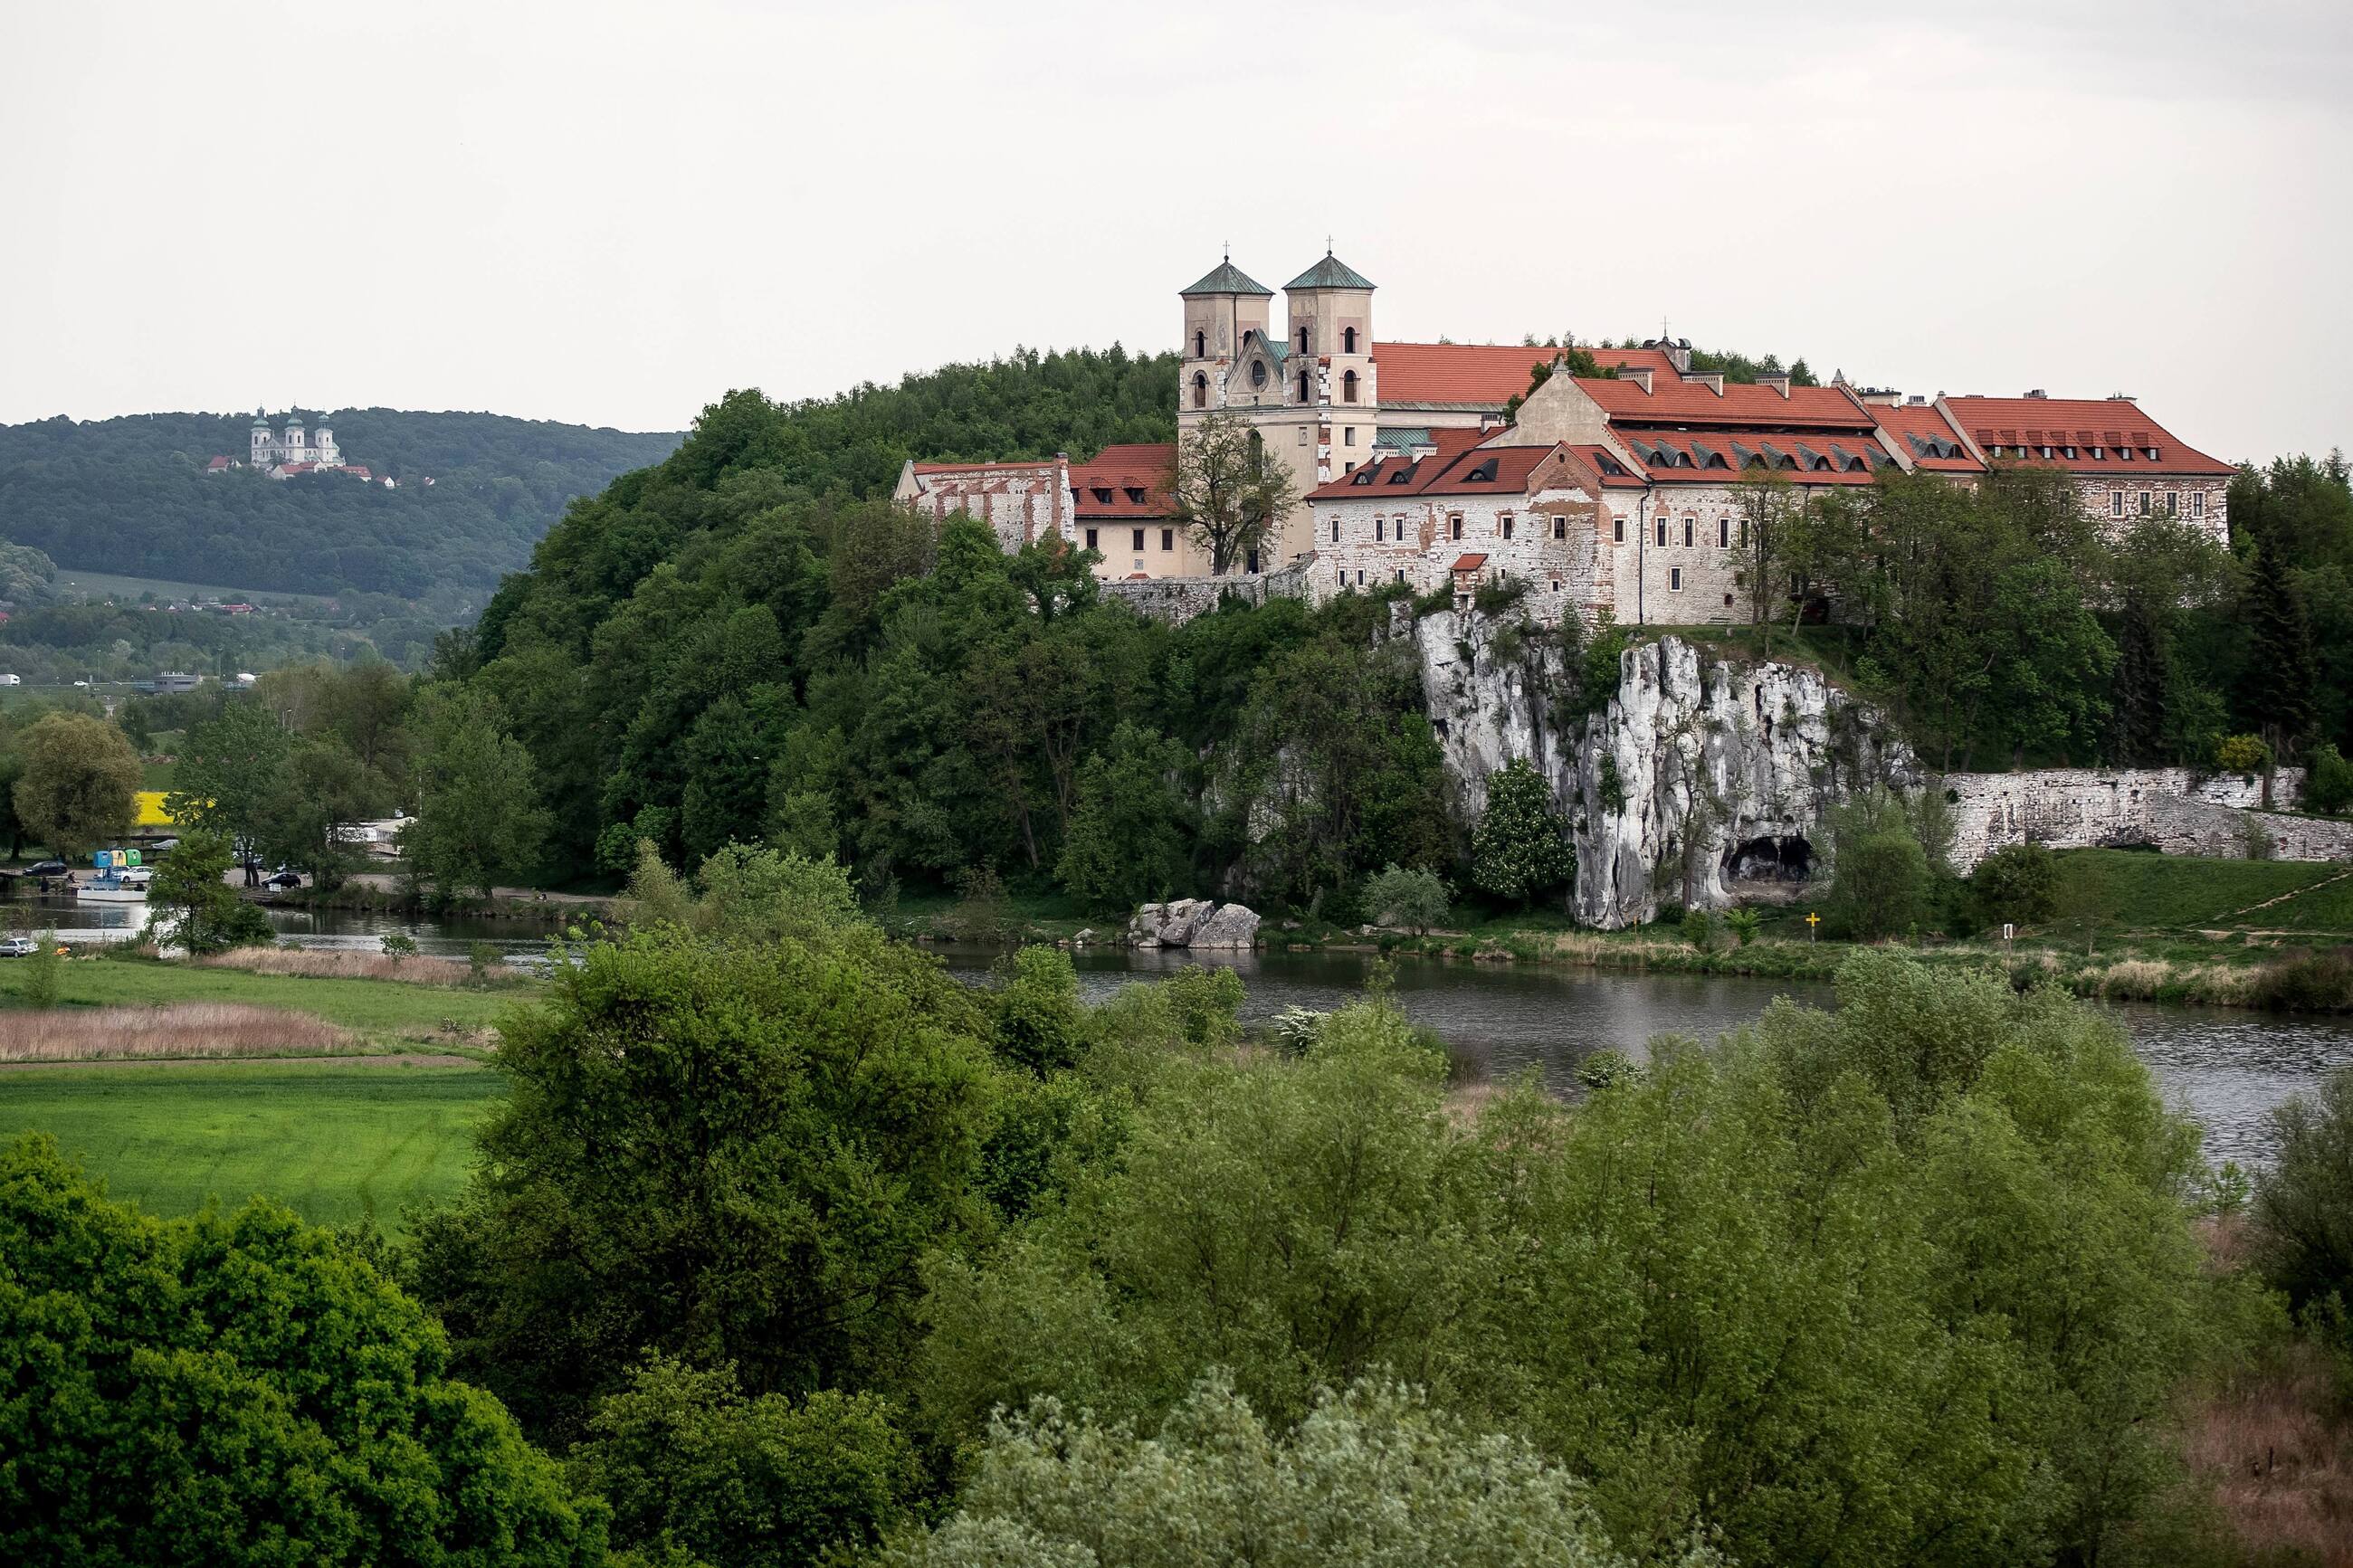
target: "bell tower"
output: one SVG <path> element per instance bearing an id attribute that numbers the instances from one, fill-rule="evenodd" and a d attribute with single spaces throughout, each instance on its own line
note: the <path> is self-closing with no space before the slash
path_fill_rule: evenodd
<path id="1" fill-rule="evenodd" d="M 1229 254 L 1219 267 L 1179 293 L 1183 309 L 1178 422 L 1224 406 L 1227 382 L 1237 356 L 1249 342 L 1264 338 L 1269 329 L 1273 292 L 1233 267 Z"/>

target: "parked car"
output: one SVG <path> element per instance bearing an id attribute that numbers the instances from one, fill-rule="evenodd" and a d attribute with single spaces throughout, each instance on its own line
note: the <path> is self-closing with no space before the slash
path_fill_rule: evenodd
<path id="1" fill-rule="evenodd" d="M 30 936 L 17 935 L 0 939 L 0 957 L 16 957 L 30 956 L 37 952 L 39 945 L 37 940 Z"/>
<path id="2" fill-rule="evenodd" d="M 261 886 L 268 888 L 280 888 L 284 889 L 298 888 L 301 885 L 301 875 L 290 869 L 282 869 L 262 879 Z"/>
<path id="3" fill-rule="evenodd" d="M 63 860 L 52 859 L 33 864 L 26 868 L 25 875 L 39 878 L 58 877 L 69 874 L 70 868 Z"/>

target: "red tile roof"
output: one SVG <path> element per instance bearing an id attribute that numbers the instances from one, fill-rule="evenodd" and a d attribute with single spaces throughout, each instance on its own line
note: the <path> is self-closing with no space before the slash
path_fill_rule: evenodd
<path id="1" fill-rule="evenodd" d="M 1404 458 L 1386 458 L 1309 492 L 1308 500 L 1402 499 L 1409 496 L 1486 494 L 1518 495 L 1526 493 L 1533 474 L 1556 448 L 1548 444 L 1510 447 L 1479 447 L 1448 455 L 1443 453 L 1417 461 Z M 1493 463 L 1493 477 L 1482 477 Z"/>
<path id="2" fill-rule="evenodd" d="M 1568 447 L 1592 472 L 1602 486 L 1609 488 L 1643 488 L 1645 481 L 1637 474 L 1627 469 L 1618 456 L 1608 447 L 1598 445 L 1578 445 Z"/>
<path id="3" fill-rule="evenodd" d="M 1907 456 L 1917 468 L 1940 472 L 1982 472 L 1984 468 L 1933 404 L 1889 405 L 1871 405 L 1871 411 L 1897 450 Z M 1939 449 L 1958 448 L 1954 456 L 1942 456 Z"/>
<path id="4" fill-rule="evenodd" d="M 973 462 L 919 462 L 913 465 L 914 472 L 920 475 L 956 474 L 976 474 L 989 472 L 1051 471 L 1056 465 L 1050 460 L 1041 461 Z"/>
<path id="5" fill-rule="evenodd" d="M 1727 383 L 1720 395 L 1709 384 L 1696 380 L 1675 382 L 1655 381 L 1650 393 L 1633 380 L 1579 377 L 1577 383 L 1610 416 L 1613 426 L 1656 424 L 1669 426 L 1735 426 L 1754 428 L 1791 427 L 1871 430 L 1874 424 L 1870 413 L 1837 387 L 1792 387 L 1787 396 L 1760 384 Z"/>
<path id="6" fill-rule="evenodd" d="M 230 466 L 230 459 L 225 456 L 216 456 L 209 460 L 207 467 L 207 471 L 222 471 L 227 469 Z"/>
<path id="7" fill-rule="evenodd" d="M 1871 435 L 1795 433 L 1776 429 L 1722 431 L 1712 429 L 1695 432 L 1622 431 L 1619 437 L 1645 466 L 1645 472 L 1658 483 L 1723 484 L 1735 482 L 1751 468 L 1770 465 L 1800 484 L 1869 484 L 1877 469 L 1897 466 Z"/>
<path id="8" fill-rule="evenodd" d="M 1650 369 L 1659 382 L 1670 382 L 1683 379 L 1672 360 L 1663 350 L 1638 348 L 1607 349 L 1591 347 L 1588 352 L 1598 364 L 1604 368 Z"/>
<path id="9" fill-rule="evenodd" d="M 1166 492 L 1176 457 L 1175 444 L 1129 444 L 1108 447 L 1086 463 L 1071 465 L 1069 480 L 1074 494 L 1074 511 L 1077 518 L 1161 518 L 1169 515 L 1170 504 Z M 1098 498 L 1097 490 L 1108 491 L 1108 499 Z M 1140 499 L 1129 495 L 1131 490 L 1140 492 Z"/>
<path id="10" fill-rule="evenodd" d="M 1528 392 L 1534 367 L 1556 358 L 1558 350 L 1540 346 L 1375 342 L 1372 353 L 1378 367 L 1377 390 L 1382 405 L 1408 404 L 1461 404 L 1500 406 L 1511 398 Z"/>
<path id="11" fill-rule="evenodd" d="M 2020 446 L 2037 450 L 2046 445 L 2054 449 L 2051 463 L 2077 473 L 2125 478 L 2135 472 L 2230 476 L 2234 467 L 2186 446 L 2127 399 L 2010 398 L 1953 395 L 1946 400 L 1955 417 L 1981 447 L 2003 447 L 2003 459 L 2011 458 Z M 2132 451 L 2129 460 L 2117 456 L 2120 447 Z M 2071 444 L 2077 453 L 2071 460 L 2063 454 Z M 2159 454 L 2153 461 L 2145 455 L 2151 447 Z M 2105 454 L 2096 459 L 2091 454 L 2095 447 Z"/>
<path id="12" fill-rule="evenodd" d="M 1449 570 L 1457 573 L 1478 570 L 1483 566 L 1489 557 L 1483 552 L 1466 553 L 1457 558 Z"/>

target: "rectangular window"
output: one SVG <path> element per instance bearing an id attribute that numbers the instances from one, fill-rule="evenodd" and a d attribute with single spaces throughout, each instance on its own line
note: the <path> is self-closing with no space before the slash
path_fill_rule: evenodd
<path id="1" fill-rule="evenodd" d="M 1683 584 L 1683 575 L 1682 567 L 1670 568 L 1669 578 L 1669 586 L 1671 591 L 1680 592 Z"/>
<path id="2" fill-rule="evenodd" d="M 1132 531 L 1132 549 L 1136 552 L 1142 552 L 1145 547 L 1145 531 L 1140 528 Z"/>
<path id="3" fill-rule="evenodd" d="M 2125 500 L 2124 492 L 2120 490 L 2111 490 L 2111 516 L 2119 518 L 2125 516 Z"/>
<path id="4" fill-rule="evenodd" d="M 2179 492 L 2168 491 L 2165 500 L 2165 511 L 2168 517 L 2176 517 L 2179 516 Z"/>
<path id="5" fill-rule="evenodd" d="M 1376 542 L 1386 541 L 1386 521 L 1377 516 L 1376 520 Z"/>
<path id="6" fill-rule="evenodd" d="M 2152 497 L 2150 492 L 2145 489 L 2137 492 L 2137 509 L 2140 516 L 2150 516 Z"/>
<path id="7" fill-rule="evenodd" d="M 1455 541 L 1460 541 L 1462 537 L 1463 520 L 1460 514 L 1451 516 L 1449 521 L 1451 538 Z"/>
<path id="8" fill-rule="evenodd" d="M 1405 570 L 1401 567 L 1395 570 L 1395 580 L 1399 583 L 1407 582 L 1407 575 Z"/>
<path id="9" fill-rule="evenodd" d="M 1613 542 L 1622 545 L 1626 539 L 1626 520 L 1622 515 L 1613 518 Z"/>
<path id="10" fill-rule="evenodd" d="M 1686 548 L 1694 547 L 1695 533 L 1695 521 L 1688 517 L 1683 522 L 1683 545 Z"/>
<path id="11" fill-rule="evenodd" d="M 1655 521 L 1654 529 L 1654 542 L 1657 546 L 1663 548 L 1667 544 L 1668 521 L 1662 517 Z"/>
<path id="12" fill-rule="evenodd" d="M 1365 569 L 1359 568 L 1356 573 L 1356 583 L 1358 586 L 1364 585 L 1365 580 Z"/>
<path id="13" fill-rule="evenodd" d="M 1730 544 L 1730 519 L 1721 516 L 1718 521 L 1718 549 L 1728 549 Z"/>
<path id="14" fill-rule="evenodd" d="M 1500 530 L 1502 538 L 1508 541 L 1514 537 L 1514 518 L 1507 514 L 1500 518 Z"/>
<path id="15" fill-rule="evenodd" d="M 1098 530 L 1094 528 L 1087 528 L 1084 534 L 1085 542 L 1085 547 L 1090 550 L 1094 550 L 1098 548 Z"/>
<path id="16" fill-rule="evenodd" d="M 1335 516 L 1330 520 L 1330 529 L 1331 542 L 1336 543 L 1340 541 L 1340 520 Z"/>
<path id="17" fill-rule="evenodd" d="M 1338 569 L 1336 575 L 1339 586 L 1345 588 L 1347 584 L 1347 569 L 1344 567 Z"/>
<path id="18" fill-rule="evenodd" d="M 1353 447 L 1356 432 L 1356 427 L 1344 427 L 1344 445 Z"/>
<path id="19" fill-rule="evenodd" d="M 1173 542 L 1174 530 L 1169 528 L 1163 528 L 1160 531 L 1160 549 L 1164 552 L 1173 551 Z"/>
<path id="20" fill-rule="evenodd" d="M 1552 537 L 1556 540 L 1564 540 L 1566 535 L 1566 521 L 1565 517 L 1556 516 L 1553 519 L 1552 531 Z"/>
<path id="21" fill-rule="evenodd" d="M 2191 512 L 2193 517 L 2203 518 L 2206 510 L 2206 496 L 2204 492 L 2193 492 L 2191 499 Z"/>

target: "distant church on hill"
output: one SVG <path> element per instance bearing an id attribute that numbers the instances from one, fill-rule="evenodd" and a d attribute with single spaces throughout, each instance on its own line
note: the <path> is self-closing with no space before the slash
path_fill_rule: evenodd
<path id="1" fill-rule="evenodd" d="M 250 465 L 256 469 L 276 474 L 282 470 L 297 473 L 342 467 L 342 458 L 331 426 L 323 421 L 306 437 L 305 426 L 300 416 L 289 414 L 282 434 L 273 432 L 266 417 L 257 413 L 252 425 L 250 437 Z"/>

